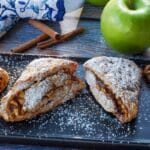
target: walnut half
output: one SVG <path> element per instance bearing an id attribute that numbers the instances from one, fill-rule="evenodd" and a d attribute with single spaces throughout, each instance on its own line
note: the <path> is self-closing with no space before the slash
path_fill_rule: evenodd
<path id="1" fill-rule="evenodd" d="M 145 77 L 149 80 L 147 81 L 150 81 L 150 65 L 148 65 L 144 68 L 144 72 L 143 72 Z"/>

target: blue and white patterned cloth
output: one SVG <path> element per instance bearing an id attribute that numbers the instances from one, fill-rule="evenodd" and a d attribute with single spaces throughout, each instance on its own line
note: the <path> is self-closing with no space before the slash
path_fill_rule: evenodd
<path id="1" fill-rule="evenodd" d="M 64 17 L 65 11 L 64 0 L 0 0 L 0 37 L 2 37 L 15 23 L 17 21 L 21 18 L 28 18 L 42 20 L 56 21 L 60 21 L 63 20 L 63 15 Z"/>

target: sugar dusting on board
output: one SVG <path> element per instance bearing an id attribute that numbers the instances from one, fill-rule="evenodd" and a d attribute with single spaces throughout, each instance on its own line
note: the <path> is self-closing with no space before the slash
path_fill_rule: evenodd
<path id="1" fill-rule="evenodd" d="M 87 139 L 115 142 L 118 141 L 121 143 L 139 142 L 143 139 L 148 140 L 150 139 L 150 134 L 147 127 L 150 127 L 150 114 L 149 116 L 150 108 L 150 100 L 149 102 L 150 92 L 147 91 L 150 89 L 150 86 L 143 81 L 140 99 L 139 110 L 139 114 L 137 119 L 131 123 L 123 125 L 120 124 L 117 119 L 113 117 L 109 114 L 105 112 L 95 100 L 88 90 L 88 88 L 81 93 L 72 101 L 70 101 L 50 112 L 37 117 L 31 120 L 19 123 L 9 124 L 0 119 L 0 134 L 5 136 L 10 135 L 20 135 L 26 137 L 46 138 L 56 137 L 60 138 Z M 27 64 L 35 58 L 38 58 L 35 56 L 30 57 L 26 56 L 19 57 L 21 56 L 13 56 L 13 58 L 8 56 L 0 56 L 0 63 L 1 67 L 5 68 L 11 75 L 11 81 L 5 93 L 9 90 L 11 86 L 19 76 Z M 80 65 L 78 73 L 82 78 L 84 76 L 82 67 Z"/>

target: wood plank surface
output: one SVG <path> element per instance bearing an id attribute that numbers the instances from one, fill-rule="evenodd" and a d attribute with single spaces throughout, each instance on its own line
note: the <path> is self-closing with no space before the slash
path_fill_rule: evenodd
<path id="1" fill-rule="evenodd" d="M 60 55 L 70 56 L 85 57 L 91 57 L 101 55 L 105 55 L 122 56 L 127 57 L 123 55 L 118 53 L 117 53 L 110 48 L 106 43 L 100 31 L 100 22 L 99 20 L 81 19 L 79 25 L 80 26 L 85 27 L 86 31 L 82 34 L 64 43 L 42 50 L 35 48 L 30 49 L 27 53 L 38 54 Z M 34 28 L 26 21 L 21 20 L 11 31 L 9 31 L 0 41 L 0 52 L 11 52 L 11 49 L 35 37 L 41 34 L 42 33 L 38 30 Z M 52 28 L 59 32 L 60 32 L 60 28 L 58 23 L 48 23 Z M 144 57 L 148 57 L 149 59 L 149 54 L 147 51 L 146 53 L 139 55 L 133 56 L 135 57 L 139 57 L 143 58 Z"/>
<path id="2" fill-rule="evenodd" d="M 88 4 L 86 4 L 84 8 L 83 12 L 81 16 L 82 19 L 94 19 L 92 20 L 96 19 L 94 20 L 100 20 L 101 12 L 102 14 L 103 7 L 92 6 Z"/>
<path id="3" fill-rule="evenodd" d="M 83 11 L 82 18 L 80 21 L 79 26 L 85 27 L 86 29 L 85 33 L 82 34 L 67 42 L 52 47 L 45 50 L 40 50 L 36 48 L 34 48 L 25 53 L 30 54 L 28 53 L 36 54 L 40 54 L 59 55 L 71 56 L 84 57 L 90 57 L 102 55 L 107 55 L 120 56 L 127 57 L 124 55 L 122 55 L 113 51 L 112 50 L 106 43 L 100 31 L 100 15 L 102 11 L 102 8 L 95 7 L 87 5 L 86 5 Z M 11 49 L 41 34 L 41 32 L 29 25 L 27 21 L 20 21 L 18 24 L 1 39 L 0 40 L 0 52 L 10 52 Z M 43 149 L 47 150 L 50 148 L 49 147 L 32 146 L 20 145 L 9 145 L 5 144 L 7 145 L 0 145 L 0 150 L 18 149 L 20 150 L 31 149 L 35 150 L 34 149 L 38 150 Z M 150 55 L 150 54 L 149 50 L 143 54 L 134 56 L 131 57 L 143 58 L 145 58 L 149 59 Z M 48 23 L 50 27 L 51 27 L 60 33 L 60 29 L 59 24 L 55 23 Z M 55 148 L 55 150 L 58 149 L 60 148 Z"/>

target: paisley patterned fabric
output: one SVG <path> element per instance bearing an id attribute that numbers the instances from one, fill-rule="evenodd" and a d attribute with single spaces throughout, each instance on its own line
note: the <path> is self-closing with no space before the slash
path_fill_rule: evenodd
<path id="1" fill-rule="evenodd" d="M 8 17 L 8 18 L 4 20 L 0 20 L 0 38 L 4 35 L 5 35 L 7 31 L 13 27 L 14 24 L 15 26 L 15 24 L 18 20 L 18 18 Z"/>
<path id="2" fill-rule="evenodd" d="M 0 0 L 0 37 L 6 33 L 14 24 L 20 18 L 28 18 L 42 20 L 58 21 L 62 20 L 65 13 L 64 0 Z"/>

